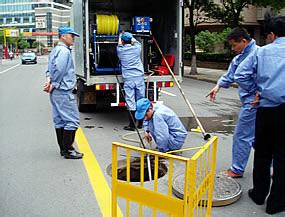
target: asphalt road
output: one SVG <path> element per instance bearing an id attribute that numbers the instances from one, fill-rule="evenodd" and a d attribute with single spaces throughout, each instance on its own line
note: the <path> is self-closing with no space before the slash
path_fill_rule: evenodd
<path id="1" fill-rule="evenodd" d="M 86 167 L 82 160 L 66 160 L 59 156 L 53 125 L 48 95 L 42 91 L 42 85 L 46 79 L 44 73 L 47 63 L 47 57 L 40 57 L 37 65 L 20 65 L 20 60 L 4 61 L 0 68 L 0 145 L 1 149 L 0 162 L 0 216 L 6 217 L 39 216 L 47 217 L 84 216 L 108 216 L 102 214 L 102 208 L 98 202 L 98 196 L 88 176 Z M 230 167 L 231 155 L 232 133 L 239 107 L 239 102 L 236 89 L 221 90 L 215 104 L 204 97 L 214 84 L 185 78 L 182 86 L 204 126 L 213 135 L 218 135 L 219 139 L 217 158 L 217 171 L 225 170 Z M 122 136 L 127 132 L 122 129 L 127 122 L 127 112 L 123 109 L 102 109 L 95 112 L 81 113 L 81 127 L 93 154 L 97 160 L 108 185 L 111 186 L 111 179 L 106 170 L 111 162 L 111 143 L 115 141 L 132 144 L 123 140 Z M 241 199 L 232 205 L 212 209 L 212 217 L 266 217 L 264 206 L 257 206 L 249 200 L 247 194 L 243 193 Z M 167 88 L 161 94 L 160 99 L 175 111 L 189 129 L 196 126 L 193 120 L 191 113 L 184 102 L 177 88 Z M 251 188 L 252 160 L 251 155 L 244 177 L 238 180 L 244 192 Z M 205 143 L 198 133 L 189 133 L 185 146 L 196 146 Z"/>

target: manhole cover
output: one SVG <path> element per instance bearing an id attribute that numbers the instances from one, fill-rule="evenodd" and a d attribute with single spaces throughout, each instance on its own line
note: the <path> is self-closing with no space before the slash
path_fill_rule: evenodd
<path id="1" fill-rule="evenodd" d="M 136 159 L 131 160 L 130 165 L 130 182 L 140 182 L 140 158 Z M 118 163 L 117 175 L 119 180 L 121 180 L 126 181 L 127 177 L 127 173 L 126 160 L 119 160 Z M 167 172 L 168 171 L 167 167 L 164 163 L 159 161 L 158 166 L 158 178 L 160 178 L 164 176 Z M 149 181 L 148 166 L 146 159 L 145 158 L 144 165 L 144 181 Z M 152 181 L 154 178 L 154 160 L 151 159 L 150 162 L 151 167 Z M 109 165 L 107 168 L 107 174 L 111 176 L 112 174 L 112 165 Z"/>
<path id="2" fill-rule="evenodd" d="M 213 196 L 212 206 L 225 206 L 233 203 L 237 201 L 241 196 L 242 192 L 241 187 L 238 182 L 236 182 L 233 178 L 229 177 L 225 174 L 221 172 L 217 174 L 216 173 L 215 180 Z M 185 174 L 180 174 L 174 178 L 173 189 L 173 193 L 179 198 L 183 198 L 184 194 L 184 180 Z"/>

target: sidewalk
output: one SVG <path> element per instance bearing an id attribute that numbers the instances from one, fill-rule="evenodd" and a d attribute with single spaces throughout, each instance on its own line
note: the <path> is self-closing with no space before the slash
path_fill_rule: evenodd
<path id="1" fill-rule="evenodd" d="M 216 84 L 219 78 L 227 72 L 227 70 L 214 69 L 206 68 L 197 68 L 198 74 L 196 75 L 189 75 L 191 67 L 189 66 L 184 66 L 184 77 L 199 80 L 214 83 Z M 238 87 L 237 84 L 234 83 L 232 86 L 234 87 Z"/>

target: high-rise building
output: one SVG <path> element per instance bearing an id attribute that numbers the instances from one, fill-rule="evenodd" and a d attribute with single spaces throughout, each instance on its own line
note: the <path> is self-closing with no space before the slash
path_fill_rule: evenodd
<path id="1" fill-rule="evenodd" d="M 4 29 L 14 28 L 19 29 L 19 31 L 31 41 L 35 40 L 39 41 L 45 45 L 45 46 L 52 47 L 55 41 L 57 41 L 57 30 L 59 26 L 66 25 L 70 25 L 70 7 L 65 4 L 60 3 L 66 3 L 69 1 L 49 0 L 0 0 L 0 28 Z"/>

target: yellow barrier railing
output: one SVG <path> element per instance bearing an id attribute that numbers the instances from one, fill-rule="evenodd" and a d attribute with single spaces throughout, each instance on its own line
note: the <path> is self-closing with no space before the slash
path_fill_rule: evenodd
<path id="1" fill-rule="evenodd" d="M 186 217 L 199 216 L 205 216 L 209 217 L 211 214 L 213 187 L 214 187 L 214 178 L 216 163 L 217 137 L 215 136 L 203 146 L 195 153 L 190 158 L 163 153 L 119 143 L 114 142 L 112 145 L 112 216 L 117 217 L 117 202 L 127 201 L 118 205 L 120 205 L 125 206 L 125 216 L 155 216 L 159 213 L 164 213 L 168 216 Z M 182 199 L 174 196 L 172 191 L 173 185 L 173 177 L 178 171 L 184 174 L 183 181 L 184 179 L 183 188 L 184 196 Z M 131 161 L 132 153 L 136 154 L 136 161 L 140 166 L 139 183 L 131 182 L 131 166 L 134 161 Z M 145 160 L 146 156 L 150 156 L 153 165 L 152 172 L 153 182 L 145 182 L 144 178 Z M 126 179 L 125 181 L 118 179 L 118 157 L 119 153 L 125 155 Z M 159 165 L 161 162 L 168 163 L 168 180 L 165 181 L 165 177 L 159 179 Z"/>

